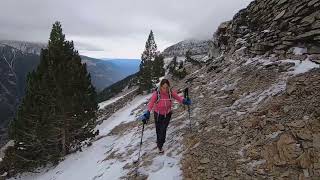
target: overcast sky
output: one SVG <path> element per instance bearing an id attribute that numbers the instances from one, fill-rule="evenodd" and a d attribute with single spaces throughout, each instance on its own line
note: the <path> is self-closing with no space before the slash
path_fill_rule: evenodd
<path id="1" fill-rule="evenodd" d="M 144 48 L 145 42 L 151 29 L 154 31 L 156 42 L 160 51 L 173 44 L 185 39 L 202 39 L 211 38 L 217 27 L 221 22 L 232 19 L 233 15 L 241 9 L 246 7 L 252 0 L 0 0 L 0 39 L 5 40 L 21 40 L 37 42 L 47 42 L 52 25 L 56 20 L 60 21 L 67 39 L 74 41 L 81 54 L 99 58 L 139 58 Z"/>

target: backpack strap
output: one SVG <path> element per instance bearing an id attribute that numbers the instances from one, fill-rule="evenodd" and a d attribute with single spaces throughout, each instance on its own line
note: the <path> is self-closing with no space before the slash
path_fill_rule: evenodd
<path id="1" fill-rule="evenodd" d="M 161 97 L 160 94 L 160 90 L 158 87 L 156 88 L 157 96 L 156 104 L 160 101 Z M 172 89 L 170 86 L 169 91 L 169 98 L 172 103 Z"/>
<path id="2" fill-rule="evenodd" d="M 160 91 L 158 87 L 156 88 L 157 96 L 156 105 L 160 100 L 161 96 L 160 95 Z"/>

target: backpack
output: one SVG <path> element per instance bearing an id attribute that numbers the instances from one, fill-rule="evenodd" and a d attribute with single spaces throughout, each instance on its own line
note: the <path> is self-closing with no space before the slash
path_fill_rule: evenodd
<path id="1" fill-rule="evenodd" d="M 160 93 L 160 89 L 158 86 L 156 89 L 157 93 L 157 97 L 156 104 L 160 101 L 161 98 Z M 172 89 L 170 86 L 169 91 L 169 98 L 172 103 Z"/>

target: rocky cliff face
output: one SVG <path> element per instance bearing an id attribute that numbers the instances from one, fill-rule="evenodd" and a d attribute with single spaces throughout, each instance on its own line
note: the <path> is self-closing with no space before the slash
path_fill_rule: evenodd
<path id="1" fill-rule="evenodd" d="M 301 58 L 303 59 L 312 54 L 314 59 L 319 59 L 320 49 L 320 0 L 255 0 L 247 8 L 238 12 L 231 21 L 221 24 L 214 36 L 214 41 L 211 45 L 211 57 L 217 57 L 216 51 L 218 48 L 220 52 L 231 53 L 244 53 L 252 55 L 269 55 L 273 54 L 281 58 Z M 297 49 L 297 47 L 301 48 L 303 49 Z"/>

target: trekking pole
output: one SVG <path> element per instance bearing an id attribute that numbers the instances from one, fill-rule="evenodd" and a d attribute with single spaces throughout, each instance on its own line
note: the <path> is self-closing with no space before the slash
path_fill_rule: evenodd
<path id="1" fill-rule="evenodd" d="M 189 125 L 190 130 L 192 130 L 191 125 L 191 116 L 190 105 L 188 105 L 188 111 Z M 189 99 L 189 88 L 187 88 L 189 87 L 185 88 L 184 93 L 184 98 Z"/>
<path id="2" fill-rule="evenodd" d="M 138 170 L 140 157 L 142 144 L 144 129 L 144 125 L 145 125 L 143 122 L 141 137 L 140 143 L 139 147 L 140 145 L 139 149 L 138 160 L 135 162 L 133 162 L 137 164 L 136 169 L 136 175 L 135 173 L 136 177 L 138 174 Z"/>

